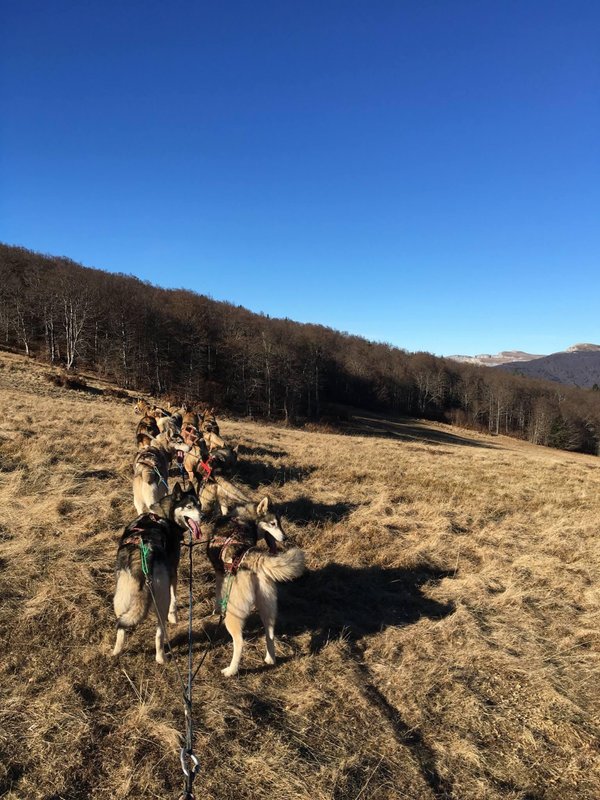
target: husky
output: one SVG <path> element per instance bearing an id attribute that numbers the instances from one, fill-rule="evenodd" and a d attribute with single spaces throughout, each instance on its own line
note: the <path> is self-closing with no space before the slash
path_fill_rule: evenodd
<path id="1" fill-rule="evenodd" d="M 210 451 L 216 449 L 221 448 L 226 446 L 225 440 L 220 437 L 217 433 L 213 432 L 208 432 L 204 431 L 203 436 L 204 440 L 208 446 Z"/>
<path id="2" fill-rule="evenodd" d="M 134 412 L 141 415 L 142 417 L 149 416 L 158 419 L 166 416 L 170 416 L 169 412 L 161 407 L 151 404 L 142 398 L 138 398 L 134 405 Z"/>
<path id="3" fill-rule="evenodd" d="M 219 473 L 230 471 L 237 463 L 239 444 L 234 448 L 227 446 L 222 447 L 209 451 L 209 463 L 213 471 Z"/>
<path id="4" fill-rule="evenodd" d="M 152 438 L 156 436 L 160 433 L 155 418 L 145 415 L 142 418 L 138 424 L 136 430 L 136 441 L 139 449 L 151 445 Z"/>
<path id="5" fill-rule="evenodd" d="M 183 464 L 190 481 L 196 480 L 199 486 L 210 474 L 210 468 L 208 465 L 209 451 L 203 439 L 196 437 L 195 441 L 190 447 L 184 458 Z M 190 439 L 185 439 L 189 443 Z"/>
<path id="6" fill-rule="evenodd" d="M 142 416 L 146 416 L 147 412 L 151 407 L 147 401 L 142 398 L 138 398 L 134 405 L 134 412 Z"/>
<path id="7" fill-rule="evenodd" d="M 265 497 L 256 505 L 252 502 L 234 506 L 227 515 L 213 522 L 207 553 L 215 571 L 216 581 L 216 609 L 221 608 L 226 628 L 233 639 L 233 655 L 229 666 L 221 670 L 227 678 L 237 674 L 242 653 L 244 625 L 253 608 L 257 608 L 265 629 L 266 645 L 265 663 L 271 665 L 275 663 L 275 651 L 274 632 L 277 608 L 277 582 L 290 581 L 301 575 L 304 569 L 304 553 L 297 547 L 278 553 L 276 543 L 286 541 L 277 513 L 272 510 L 269 498 Z M 258 540 L 265 538 L 269 552 L 257 549 Z"/>
<path id="8" fill-rule="evenodd" d="M 168 432 L 172 436 L 180 435 L 181 421 L 181 417 L 177 415 L 169 415 L 156 418 L 156 423 L 160 433 Z"/>
<path id="9" fill-rule="evenodd" d="M 199 428 L 199 418 L 198 414 L 188 409 L 183 415 L 182 419 L 183 427 L 190 426 L 198 430 Z"/>
<path id="10" fill-rule="evenodd" d="M 203 512 L 207 514 L 213 513 L 218 506 L 221 515 L 226 516 L 230 508 L 236 505 L 247 505 L 253 503 L 252 498 L 247 495 L 235 484 L 219 475 L 211 475 L 210 480 L 206 480 L 202 487 L 198 488 L 198 494 L 200 499 Z"/>
<path id="11" fill-rule="evenodd" d="M 208 409 L 207 407 L 201 415 L 202 422 L 201 426 L 201 430 L 206 433 L 213 433 L 219 436 L 219 426 L 215 417 L 214 408 Z"/>
<path id="12" fill-rule="evenodd" d="M 133 494 L 136 511 L 140 514 L 149 511 L 150 507 L 159 501 L 168 493 L 168 473 L 171 460 L 176 453 L 179 461 L 190 448 L 178 434 L 173 436 L 168 432 L 164 432 L 156 436 L 150 438 L 151 445 L 139 450 L 134 461 Z"/>
<path id="13" fill-rule="evenodd" d="M 183 533 L 187 528 L 193 538 L 200 539 L 201 511 L 195 491 L 191 488 L 185 493 L 177 482 L 172 493 L 153 505 L 150 512 L 139 516 L 125 528 L 118 547 L 116 565 L 116 586 L 113 603 L 117 622 L 117 634 L 113 655 L 117 656 L 122 651 L 126 630 L 132 630 L 145 619 L 152 601 L 151 589 L 153 594 L 158 621 L 155 638 L 156 660 L 159 664 L 164 664 L 164 630 L 167 618 L 170 623 L 177 623 L 177 609 L 176 598 L 177 574 Z M 142 548 L 144 548 L 147 574 L 143 573 Z"/>
<path id="14" fill-rule="evenodd" d="M 238 448 L 224 447 L 210 453 L 203 438 L 195 440 L 186 454 L 183 461 L 184 468 L 190 481 L 195 481 L 199 492 L 202 484 L 210 478 L 228 471 L 237 463 Z M 187 443 L 191 442 L 189 438 L 184 437 Z"/>
<path id="15" fill-rule="evenodd" d="M 205 443 L 202 439 L 202 435 L 196 426 L 189 422 L 182 421 L 181 433 L 186 443 L 193 445 L 202 444 L 204 447 Z"/>

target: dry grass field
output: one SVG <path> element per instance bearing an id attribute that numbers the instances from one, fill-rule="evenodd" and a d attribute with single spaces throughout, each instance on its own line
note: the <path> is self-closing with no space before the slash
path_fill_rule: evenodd
<path id="1" fill-rule="evenodd" d="M 596 800 L 600 795 L 599 723 L 600 459 L 538 448 L 501 437 L 486 437 L 444 426 L 362 419 L 345 435 L 223 420 L 224 437 L 242 445 L 238 479 L 258 498 L 267 492 L 280 504 L 288 537 L 306 550 L 309 570 L 299 581 L 281 588 L 277 666 L 265 667 L 262 628 L 251 618 L 239 677 L 227 680 L 219 672 L 232 655 L 229 637 L 220 633 L 200 672 L 195 690 L 196 748 L 202 762 L 195 793 L 205 800 L 436 800 Z M 123 655 L 114 661 L 113 568 L 117 541 L 124 524 L 135 517 L 130 486 L 136 419 L 130 402 L 101 394 L 56 387 L 47 378 L 50 369 L 4 353 L 0 357 L 0 637 L 0 796 L 16 800 L 120 800 L 124 798 L 177 798 L 183 782 L 177 754 L 183 713 L 172 663 L 160 668 L 153 660 L 154 624 L 151 618 L 129 638 Z M 211 600 L 213 581 L 204 554 L 198 549 L 195 568 L 195 646 L 198 658 L 216 627 Z M 185 613 L 171 630 L 174 650 L 183 660 L 186 643 Z M 183 608 L 187 573 L 184 558 L 178 599 Z"/>

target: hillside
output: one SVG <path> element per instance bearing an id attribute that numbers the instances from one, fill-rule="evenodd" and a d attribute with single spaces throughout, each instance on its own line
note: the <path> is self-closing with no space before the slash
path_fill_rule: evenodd
<path id="1" fill-rule="evenodd" d="M 219 673 L 231 654 L 229 637 L 219 635 L 201 670 L 195 692 L 198 753 L 201 760 L 196 796 L 212 800 L 415 800 L 595 800 L 600 794 L 598 719 L 600 568 L 597 537 L 600 508 L 598 459 L 416 420 L 373 418 L 367 413 L 349 420 L 353 433 L 345 435 L 222 419 L 224 437 L 242 444 L 238 480 L 259 498 L 267 491 L 279 503 L 288 537 L 307 551 L 308 574 L 281 590 L 276 667 L 264 667 L 261 626 L 251 621 L 240 676 L 227 680 Z M 110 656 L 115 627 L 111 604 L 116 543 L 125 522 L 133 518 L 131 475 L 136 419 L 130 402 L 106 393 L 106 383 L 77 389 L 59 388 L 48 379 L 49 369 L 15 355 L 0 354 L 0 396 L 6 412 L 0 422 L 0 563 L 2 579 L 0 689 L 0 795 L 15 800 L 113 800 L 177 797 L 182 783 L 177 744 L 183 716 L 172 665 L 160 668 L 153 661 L 153 624 L 148 620 L 130 640 L 118 662 Z M 196 658 L 215 629 L 211 598 L 213 581 L 206 561 L 198 555 L 194 573 Z M 175 652 L 184 657 L 184 622 L 171 630 Z M 179 596 L 183 606 L 186 567 L 183 563 Z"/>
<path id="2" fill-rule="evenodd" d="M 205 401 L 232 414 L 301 426 L 308 421 L 343 422 L 348 405 L 384 415 L 420 417 L 513 436 L 538 444 L 595 454 L 600 453 L 600 395 L 572 387 L 557 393 L 555 384 L 440 358 L 424 352 L 414 353 L 315 324 L 303 324 L 287 319 L 271 318 L 185 289 L 169 290 L 143 282 L 132 276 L 111 274 L 60 258 L 0 244 L 0 348 L 26 354 L 57 367 L 86 371 L 134 391 L 159 395 L 165 400 Z M 167 262 L 165 268 L 177 275 L 173 264 Z"/>
<path id="3" fill-rule="evenodd" d="M 594 345 L 578 345 L 566 351 L 553 354 L 527 362 L 516 361 L 503 364 L 496 368 L 505 370 L 529 377 L 562 383 L 587 388 L 600 384 L 600 346 Z"/>

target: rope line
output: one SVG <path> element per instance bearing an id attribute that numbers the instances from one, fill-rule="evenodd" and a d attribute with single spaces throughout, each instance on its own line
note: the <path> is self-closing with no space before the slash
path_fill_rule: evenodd
<path id="1" fill-rule="evenodd" d="M 182 543 L 189 551 L 188 600 L 188 635 L 187 680 L 185 680 L 176 655 L 171 645 L 165 623 L 159 609 L 153 588 L 151 561 L 152 546 L 144 542 L 141 536 L 139 543 L 141 566 L 163 637 L 163 643 L 174 666 L 182 694 L 185 724 L 184 746 L 180 750 L 180 760 L 182 772 L 184 776 L 184 789 L 178 800 L 194 800 L 193 782 L 200 769 L 200 762 L 194 751 L 193 702 L 192 690 L 194 681 L 208 654 L 212 648 L 217 634 L 223 623 L 231 591 L 233 575 L 229 575 L 226 597 L 219 600 L 221 612 L 215 634 L 204 651 L 194 671 L 193 664 L 193 549 L 196 545 L 210 543 L 211 538 L 194 541 L 193 534 L 189 529 L 189 541 Z M 202 479 L 198 494 L 199 505 L 210 471 Z M 154 470 L 162 483 L 169 489 L 168 484 L 155 466 Z M 184 465 L 180 465 L 181 474 L 185 483 Z"/>

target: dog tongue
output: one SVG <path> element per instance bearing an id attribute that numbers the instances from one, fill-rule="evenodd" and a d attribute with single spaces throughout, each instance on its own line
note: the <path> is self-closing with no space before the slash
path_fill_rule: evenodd
<path id="1" fill-rule="evenodd" d="M 177 453 L 177 461 L 178 463 L 182 463 L 184 458 L 184 453 L 182 450 L 178 450 Z"/>
<path id="2" fill-rule="evenodd" d="M 195 521 L 187 517 L 186 520 L 188 527 L 191 532 L 194 539 L 199 540 L 201 537 L 201 530 L 199 524 Z"/>

